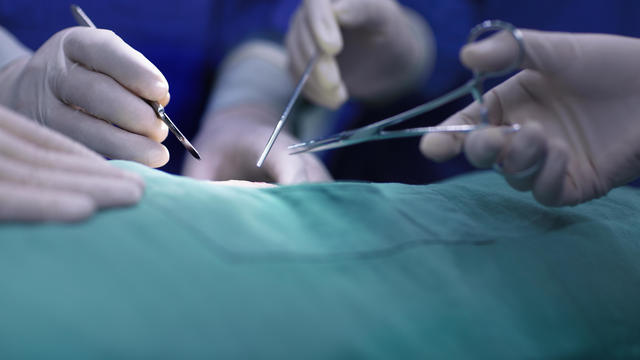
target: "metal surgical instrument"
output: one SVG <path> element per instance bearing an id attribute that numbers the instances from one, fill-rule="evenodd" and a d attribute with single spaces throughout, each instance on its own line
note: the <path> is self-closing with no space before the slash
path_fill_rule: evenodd
<path id="1" fill-rule="evenodd" d="M 482 85 L 485 79 L 505 75 L 519 68 L 524 58 L 525 53 L 522 34 L 519 30 L 509 23 L 497 20 L 487 20 L 476 26 L 471 31 L 467 43 L 475 42 L 481 34 L 491 31 L 506 30 L 512 35 L 519 47 L 518 55 L 514 62 L 504 69 L 491 72 L 473 72 L 473 78 L 460 87 L 440 97 L 421 105 L 391 117 L 357 129 L 344 131 L 325 138 L 320 138 L 289 146 L 293 154 L 326 150 L 343 147 L 365 142 L 388 139 L 410 137 L 439 132 L 470 132 L 483 127 L 489 126 L 488 111 L 484 105 Z M 425 113 L 470 93 L 481 106 L 481 120 L 479 124 L 451 125 L 432 126 L 398 130 L 385 130 L 385 129 Z M 520 124 L 513 124 L 510 129 L 515 132 L 520 129 Z"/>
<path id="2" fill-rule="evenodd" d="M 167 125 L 169 129 L 189 152 L 193 157 L 199 160 L 201 159 L 200 155 L 190 142 L 186 138 L 167 115 L 163 106 L 157 102 L 145 99 L 143 99 L 146 103 L 150 105 L 158 118 L 162 120 Z M 82 9 L 76 5 L 71 5 L 71 12 L 76 21 L 79 25 L 93 28 L 97 28 L 94 24 Z"/>
<path id="3" fill-rule="evenodd" d="M 315 53 L 309 61 L 298 83 L 295 88 L 293 93 L 287 104 L 283 113 L 280 118 L 269 139 L 256 165 L 258 167 L 262 166 L 276 139 L 283 127 L 291 111 L 303 88 L 308 79 L 313 68 L 319 57 L 319 53 Z"/>

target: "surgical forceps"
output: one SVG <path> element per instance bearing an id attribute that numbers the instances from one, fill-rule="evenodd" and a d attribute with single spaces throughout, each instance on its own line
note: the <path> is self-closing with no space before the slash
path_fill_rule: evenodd
<path id="1" fill-rule="evenodd" d="M 518 55 L 514 62 L 504 69 L 491 72 L 473 72 L 473 78 L 460 87 L 440 97 L 421 105 L 391 117 L 357 129 L 344 131 L 328 137 L 315 139 L 289 146 L 293 154 L 319 151 L 343 147 L 371 141 L 418 136 L 429 133 L 444 132 L 470 132 L 483 127 L 489 126 L 488 111 L 484 105 L 482 85 L 485 79 L 495 77 L 503 76 L 519 68 L 524 58 L 525 53 L 522 33 L 512 24 L 498 20 L 487 20 L 476 26 L 471 30 L 467 43 L 471 43 L 477 40 L 479 36 L 487 32 L 503 30 L 508 31 L 518 44 L 519 50 Z M 423 127 L 398 130 L 385 130 L 385 129 L 425 113 L 470 93 L 474 100 L 481 104 L 481 122 L 477 124 L 453 125 Z M 520 124 L 513 124 L 510 129 L 515 132 L 520 129 Z"/>
<path id="2" fill-rule="evenodd" d="M 311 58 L 307 64 L 305 69 L 294 90 L 286 106 L 263 151 L 256 165 L 259 169 L 262 166 L 275 142 L 278 136 L 285 124 L 290 114 L 306 83 L 320 55 L 316 52 Z"/>

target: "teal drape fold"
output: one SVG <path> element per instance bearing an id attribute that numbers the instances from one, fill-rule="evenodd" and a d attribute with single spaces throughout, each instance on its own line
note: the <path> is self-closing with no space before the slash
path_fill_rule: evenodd
<path id="1" fill-rule="evenodd" d="M 584 358 L 626 358 L 640 355 L 640 191 L 628 188 L 617 189 L 605 198 L 572 208 L 546 208 L 535 203 L 529 194 L 513 191 L 494 173 L 478 173 L 427 186 L 353 183 L 313 184 L 262 189 L 221 186 L 174 176 L 130 163 L 114 163 L 142 174 L 148 182 L 144 200 L 136 207 L 106 211 L 81 224 L 0 224 L 0 358 L 290 358 L 445 359 Z"/>

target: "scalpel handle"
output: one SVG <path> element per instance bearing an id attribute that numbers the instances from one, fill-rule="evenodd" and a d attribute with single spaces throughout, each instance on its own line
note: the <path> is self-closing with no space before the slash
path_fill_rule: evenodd
<path id="1" fill-rule="evenodd" d="M 150 105 L 158 117 L 167 125 L 169 129 L 192 156 L 198 160 L 202 159 L 195 148 L 186 138 L 176 126 L 166 113 L 163 106 L 157 102 L 145 99 L 142 99 Z M 71 8 L 71 12 L 78 25 L 92 28 L 96 28 L 96 26 L 84 11 L 78 6 L 72 3 Z"/>

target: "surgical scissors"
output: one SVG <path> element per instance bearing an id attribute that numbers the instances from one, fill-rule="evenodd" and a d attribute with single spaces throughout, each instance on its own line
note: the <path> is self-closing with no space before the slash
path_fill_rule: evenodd
<path id="1" fill-rule="evenodd" d="M 471 43 L 477 40 L 479 36 L 487 32 L 503 30 L 508 31 L 518 44 L 519 49 L 518 54 L 513 63 L 503 69 L 490 72 L 473 72 L 473 77 L 465 84 L 440 97 L 409 110 L 388 118 L 360 128 L 341 132 L 325 138 L 320 138 L 289 146 L 293 154 L 326 150 L 353 145 L 365 142 L 396 138 L 412 137 L 437 132 L 470 132 L 483 127 L 489 126 L 488 111 L 484 105 L 482 84 L 488 78 L 503 76 L 518 69 L 523 61 L 525 53 L 523 37 L 521 32 L 511 24 L 500 20 L 487 20 L 471 29 L 467 43 Z M 401 123 L 407 120 L 423 114 L 468 94 L 482 106 L 480 123 L 476 124 L 454 125 L 422 127 L 398 130 L 384 130 L 387 128 Z M 510 129 L 515 132 L 520 129 L 520 124 L 513 124 Z"/>

